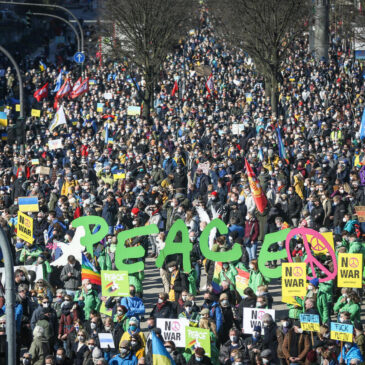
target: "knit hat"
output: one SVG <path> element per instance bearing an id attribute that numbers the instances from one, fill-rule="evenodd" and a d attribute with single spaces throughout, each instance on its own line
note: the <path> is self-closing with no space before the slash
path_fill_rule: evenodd
<path id="1" fill-rule="evenodd" d="M 215 191 L 214 191 L 210 194 L 213 196 L 217 197 L 218 195 L 219 194 Z"/>
<path id="2" fill-rule="evenodd" d="M 262 351 L 260 355 L 262 356 L 260 357 L 266 357 L 264 358 L 268 357 L 271 357 L 272 353 L 270 349 L 266 349 Z"/>
<path id="3" fill-rule="evenodd" d="M 139 322 L 137 318 L 135 317 L 131 317 L 129 323 L 129 324 L 133 324 L 132 323 L 137 325 L 138 327 L 139 323 Z"/>
<path id="4" fill-rule="evenodd" d="M 319 283 L 319 279 L 317 278 L 313 278 L 313 279 L 309 281 L 313 286 L 318 287 Z"/>
<path id="5" fill-rule="evenodd" d="M 92 358 L 94 359 L 98 359 L 103 358 L 103 354 L 101 350 L 97 347 L 96 346 L 93 350 L 92 354 Z"/>
<path id="6" fill-rule="evenodd" d="M 131 213 L 135 214 L 133 215 L 138 215 L 139 211 L 139 209 L 135 207 L 133 209 L 132 207 Z"/>

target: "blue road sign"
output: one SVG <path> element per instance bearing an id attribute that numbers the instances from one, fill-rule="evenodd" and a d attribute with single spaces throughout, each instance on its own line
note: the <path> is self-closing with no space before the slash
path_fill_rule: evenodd
<path id="1" fill-rule="evenodd" d="M 82 52 L 79 52 L 75 53 L 73 58 L 76 63 L 81 64 L 85 61 L 85 56 Z"/>

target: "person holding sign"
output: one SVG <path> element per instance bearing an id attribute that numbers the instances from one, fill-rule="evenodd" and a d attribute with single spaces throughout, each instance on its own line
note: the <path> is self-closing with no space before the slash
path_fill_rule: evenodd
<path id="1" fill-rule="evenodd" d="M 359 363 L 363 361 L 363 358 L 356 344 L 354 344 L 350 342 L 346 342 L 343 347 L 342 351 L 338 357 L 339 364 L 344 364 L 348 365 L 353 364 L 361 364 Z"/>
<path id="2" fill-rule="evenodd" d="M 351 291 L 345 301 L 340 302 L 337 308 L 339 308 L 339 314 L 346 311 L 350 313 L 350 318 L 352 322 L 353 324 L 354 322 L 355 321 L 360 321 L 360 315 L 361 309 L 359 303 L 360 303 L 360 299 L 356 293 L 357 292 Z"/>

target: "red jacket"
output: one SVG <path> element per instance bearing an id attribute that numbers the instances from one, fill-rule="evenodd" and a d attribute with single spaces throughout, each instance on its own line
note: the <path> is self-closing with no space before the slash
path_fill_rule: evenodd
<path id="1" fill-rule="evenodd" d="M 259 234 L 259 225 L 257 220 L 253 218 L 245 223 L 245 233 L 244 238 L 245 240 L 250 239 L 251 242 L 256 242 Z"/>
<path id="2" fill-rule="evenodd" d="M 70 333 L 72 328 L 73 328 L 74 321 L 78 319 L 78 317 L 77 310 L 73 310 L 67 315 L 66 316 L 63 312 L 60 318 L 59 327 L 59 335 L 69 334 Z"/>

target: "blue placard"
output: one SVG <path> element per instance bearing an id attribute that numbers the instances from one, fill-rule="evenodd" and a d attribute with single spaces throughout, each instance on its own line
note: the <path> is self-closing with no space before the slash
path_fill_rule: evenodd
<path id="1" fill-rule="evenodd" d="M 353 332 L 353 326 L 354 325 L 341 323 L 331 322 L 331 331 L 338 332 L 347 333 L 352 334 Z"/>
<path id="2" fill-rule="evenodd" d="M 311 314 L 300 314 L 300 322 L 305 323 L 314 323 L 318 324 L 320 323 L 319 319 L 319 315 Z"/>
<path id="3" fill-rule="evenodd" d="M 73 58 L 76 63 L 81 64 L 85 61 L 85 56 L 82 52 L 79 52 L 75 53 Z"/>

